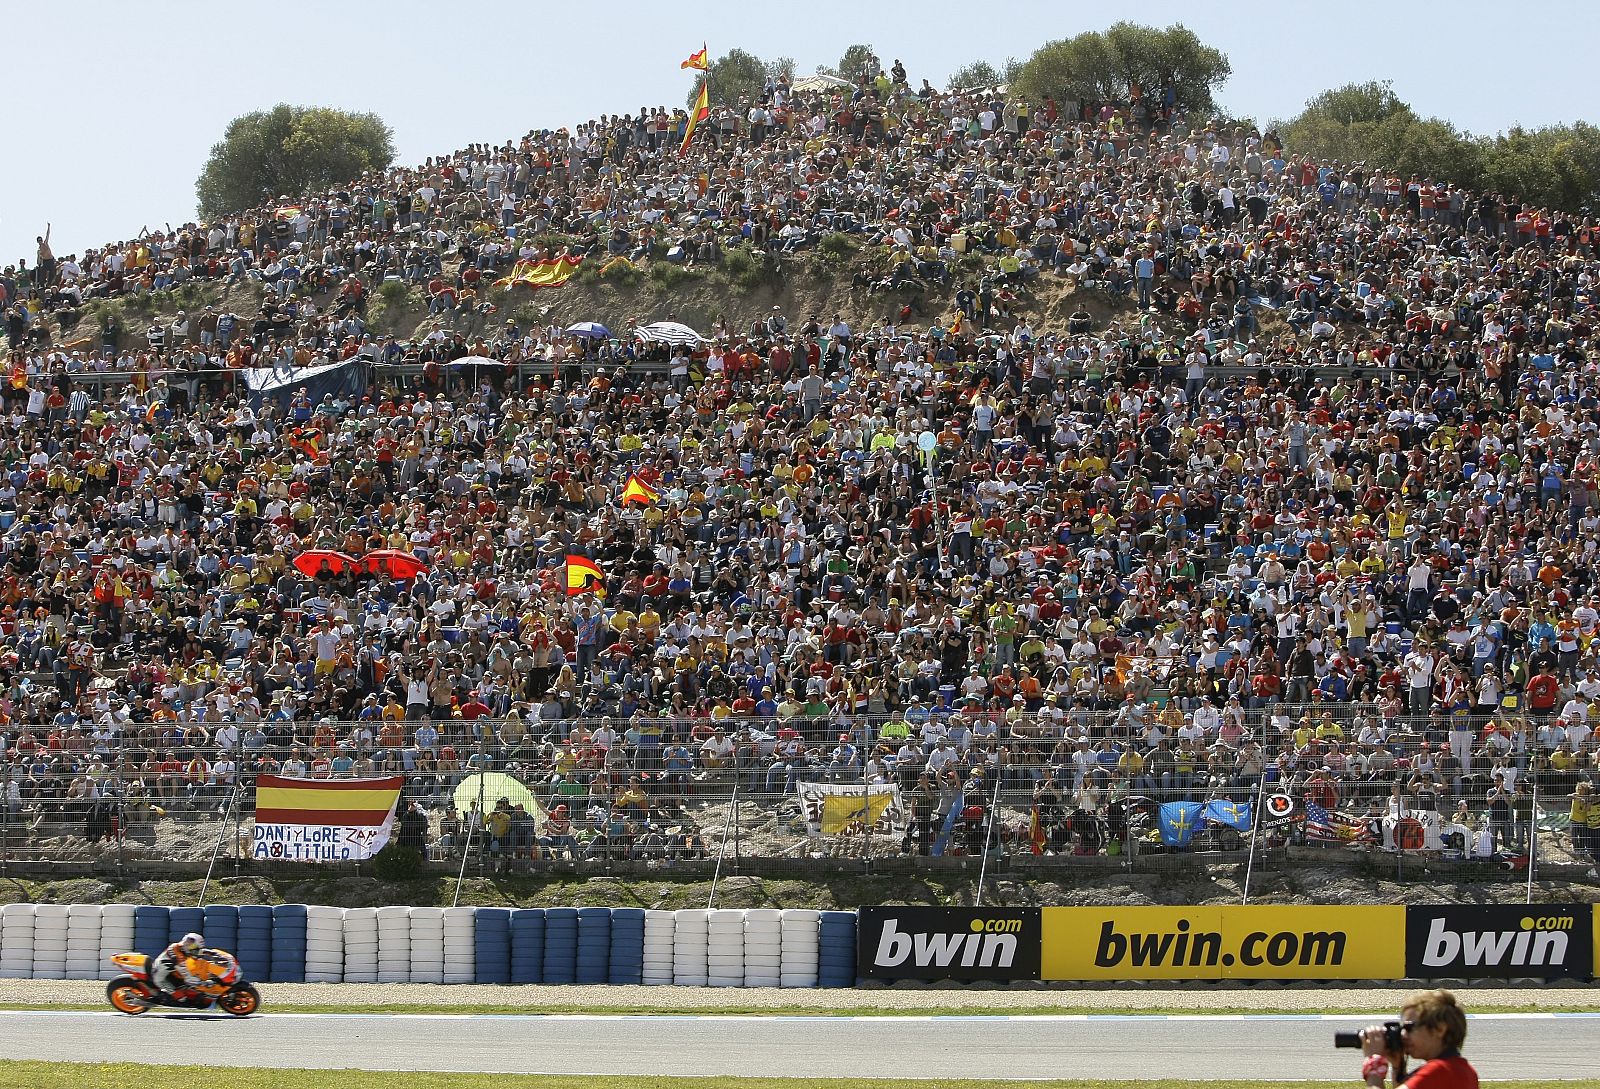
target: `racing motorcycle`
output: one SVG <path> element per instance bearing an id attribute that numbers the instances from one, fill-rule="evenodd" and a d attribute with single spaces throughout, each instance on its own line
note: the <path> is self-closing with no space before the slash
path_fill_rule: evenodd
<path id="1" fill-rule="evenodd" d="M 234 1016 L 243 1017 L 256 1013 L 260 1005 L 260 995 L 254 985 L 244 979 L 236 959 L 222 950 L 206 949 L 199 955 L 187 958 L 184 966 L 199 982 L 170 993 L 161 992 L 149 977 L 149 956 L 138 953 L 113 954 L 109 959 L 127 974 L 117 976 L 107 983 L 106 996 L 113 1008 L 125 1014 L 137 1015 L 157 1006 L 185 1010 L 206 1010 L 214 1007 Z"/>

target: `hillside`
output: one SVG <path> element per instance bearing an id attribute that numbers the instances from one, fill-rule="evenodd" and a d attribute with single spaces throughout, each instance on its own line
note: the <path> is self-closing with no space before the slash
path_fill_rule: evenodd
<path id="1" fill-rule="evenodd" d="M 658 320 L 678 320 L 706 334 L 721 320 L 732 330 L 743 330 L 777 308 L 793 323 L 814 316 L 825 324 L 838 314 L 857 329 L 890 322 L 920 327 L 947 323 L 954 317 L 954 288 L 887 292 L 862 285 L 883 275 L 883 248 L 835 234 L 819 249 L 773 261 L 764 269 L 748 251 L 735 250 L 718 266 L 683 267 L 662 261 L 602 273 L 593 258 L 564 286 L 536 291 L 524 287 L 492 288 L 488 295 L 489 310 L 461 311 L 442 319 L 445 326 L 469 337 L 499 326 L 510 316 L 522 327 L 596 320 L 619 332 L 630 318 L 641 325 Z M 209 305 L 229 309 L 248 319 L 257 312 L 264 294 L 260 284 L 194 280 L 174 289 L 89 302 L 74 320 L 55 324 L 51 341 L 58 346 L 99 346 L 109 321 L 120 327 L 119 347 L 136 350 L 144 345 L 144 331 L 154 323 L 168 321 L 180 310 L 192 312 Z M 1133 316 L 1132 304 L 1097 291 L 1076 290 L 1070 282 L 1047 276 L 1018 291 L 1012 313 L 1052 328 L 1064 328 L 1068 316 L 1081 305 L 1100 326 L 1116 317 Z M 368 325 L 374 332 L 407 340 L 433 327 L 424 292 L 392 280 L 380 286 L 368 306 Z M 989 266 L 981 256 L 968 255 L 955 270 L 957 281 L 975 284 Z M 329 302 L 332 292 L 311 296 L 321 306 Z M 897 315 L 909 306 L 909 321 L 902 322 Z"/>

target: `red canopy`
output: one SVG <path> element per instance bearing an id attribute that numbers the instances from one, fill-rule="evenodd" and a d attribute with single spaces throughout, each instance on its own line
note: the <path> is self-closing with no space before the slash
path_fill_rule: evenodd
<path id="1" fill-rule="evenodd" d="M 428 565 L 413 553 L 396 549 L 379 549 L 364 554 L 358 562 L 361 570 L 371 573 L 385 573 L 396 579 L 411 579 L 428 570 Z"/>
<path id="2" fill-rule="evenodd" d="M 359 562 L 355 557 L 340 551 L 329 549 L 311 549 L 303 552 L 293 558 L 292 563 L 295 568 L 308 577 L 314 577 L 320 574 L 338 575 L 360 569 Z"/>

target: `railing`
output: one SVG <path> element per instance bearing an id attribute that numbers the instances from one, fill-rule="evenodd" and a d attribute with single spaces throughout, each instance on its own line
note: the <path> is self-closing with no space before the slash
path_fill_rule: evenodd
<path id="1" fill-rule="evenodd" d="M 1266 712 L 1254 709 L 1203 738 L 1155 741 L 1163 713 L 1153 706 L 1136 715 L 1079 712 L 1035 736 L 1037 717 L 1008 721 L 947 716 L 954 733 L 941 744 L 918 723 L 868 715 L 762 720 L 597 719 L 408 721 L 384 733 L 381 722 L 262 723 L 216 737 L 167 725 L 134 725 L 98 738 L 50 726 L 10 727 L 0 777 L 0 865 L 30 861 L 110 866 L 249 862 L 255 778 L 265 772 L 344 777 L 399 773 L 405 780 L 399 836 L 435 860 L 498 867 L 706 859 L 728 851 L 734 859 L 782 859 L 998 856 L 1137 859 L 1301 844 L 1394 849 L 1396 820 L 1417 820 L 1424 854 L 1521 858 L 1536 837 L 1545 859 L 1581 858 L 1563 823 L 1576 784 L 1598 778 L 1594 742 L 1553 755 L 1522 730 L 1490 719 L 1457 720 L 1449 731 L 1406 721 L 1372 745 L 1353 734 L 1370 709 L 1316 706 L 1286 715 L 1293 729 L 1281 739 Z M 1163 804 L 1232 802 L 1237 827 Z M 1168 815 L 1193 821 L 1192 837 L 1163 838 L 1161 821 Z"/>

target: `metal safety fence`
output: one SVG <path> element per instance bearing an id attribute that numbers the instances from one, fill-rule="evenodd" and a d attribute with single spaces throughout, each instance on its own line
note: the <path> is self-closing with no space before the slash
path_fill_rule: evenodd
<path id="1" fill-rule="evenodd" d="M 404 781 L 394 835 L 435 862 L 491 868 L 723 860 L 917 857 L 1119 859 L 1126 865 L 1191 854 L 1250 852 L 1259 844 L 1404 850 L 1484 861 L 1526 857 L 1538 846 L 1554 859 L 1586 860 L 1592 839 L 1581 813 L 1599 778 L 1594 739 L 1582 729 L 1519 716 L 1387 721 L 1360 705 L 1189 708 L 1170 704 L 1061 715 L 797 716 L 791 718 L 463 719 L 7 726 L 0 772 L 0 865 L 30 861 L 105 866 L 251 862 L 255 781 L 262 773 L 328 779 L 400 774 Z"/>

